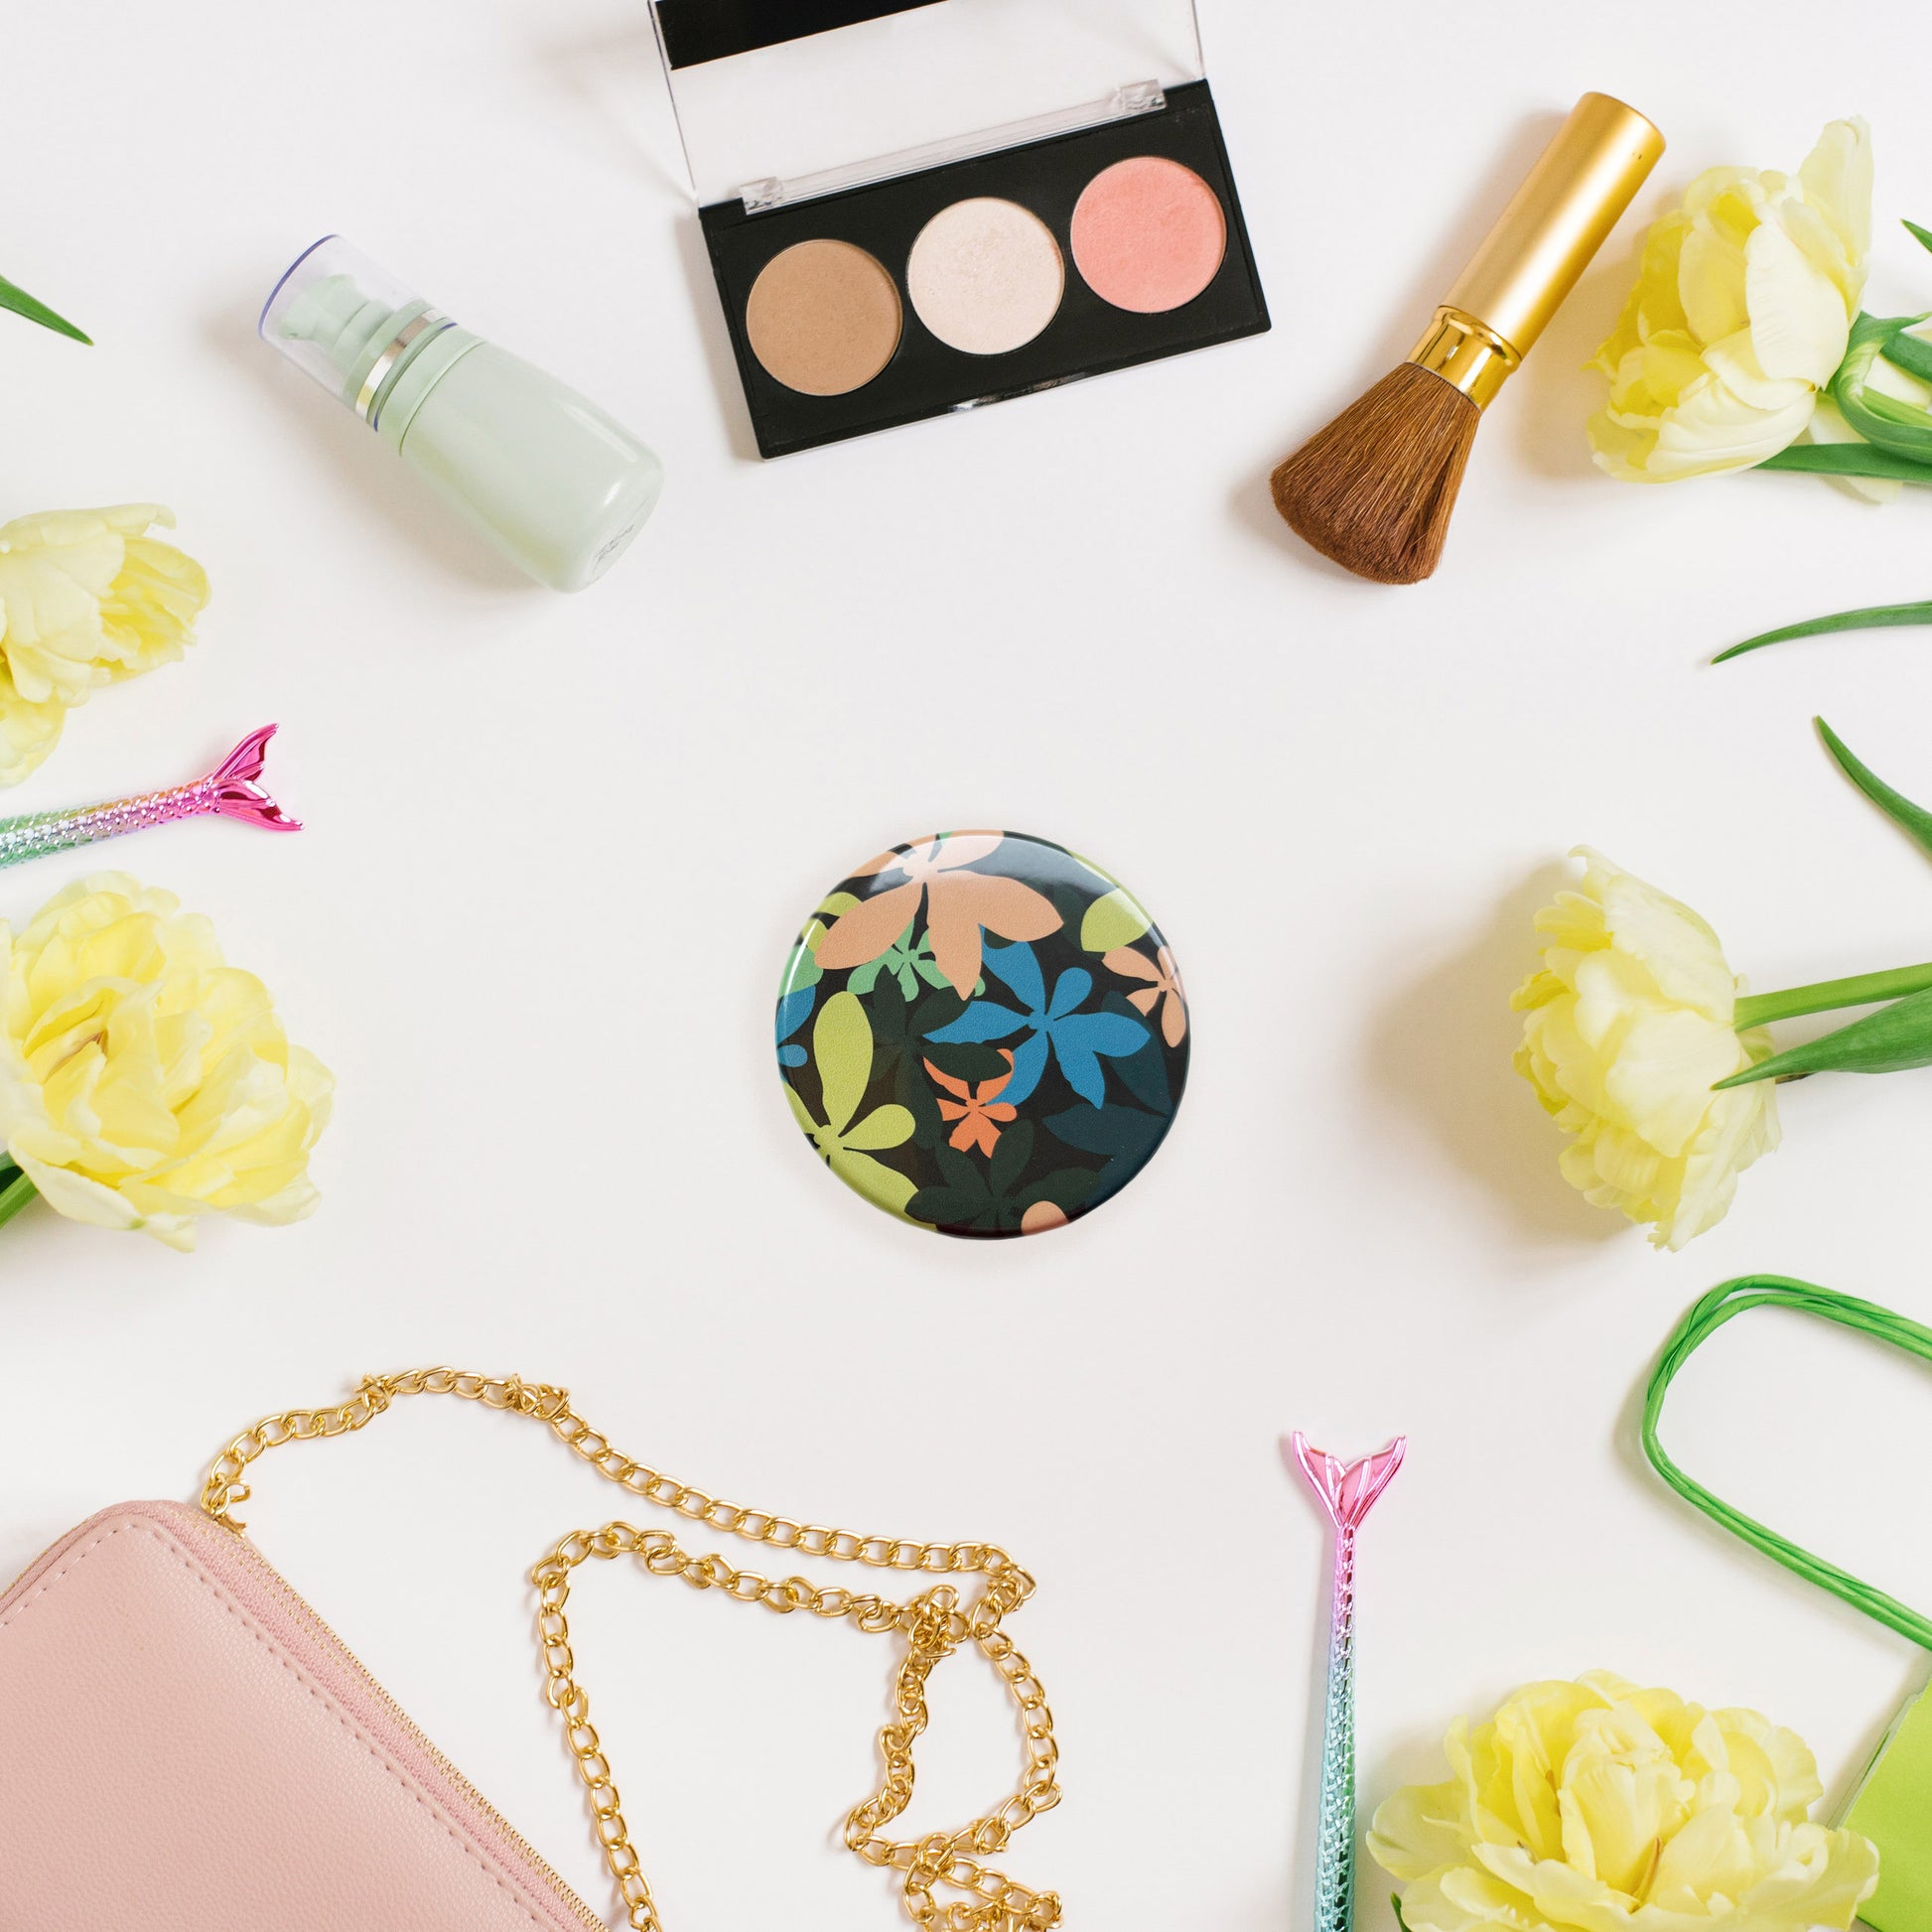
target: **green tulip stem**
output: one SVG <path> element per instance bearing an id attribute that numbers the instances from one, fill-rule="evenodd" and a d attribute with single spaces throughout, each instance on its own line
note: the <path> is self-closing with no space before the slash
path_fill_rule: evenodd
<path id="1" fill-rule="evenodd" d="M 10 1220 L 36 1197 L 37 1190 L 31 1178 L 15 1165 L 8 1161 L 0 1170 L 0 1227 Z"/>
<path id="2" fill-rule="evenodd" d="M 1883 1003 L 1932 988 L 1932 962 L 1823 982 L 1740 999 L 1735 1006 L 1734 1025 L 1742 1031 L 1801 1016 L 1844 1008 Z"/>

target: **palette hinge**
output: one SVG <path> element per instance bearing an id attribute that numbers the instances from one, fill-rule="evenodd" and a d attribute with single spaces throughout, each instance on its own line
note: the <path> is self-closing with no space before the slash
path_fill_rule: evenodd
<path id="1" fill-rule="evenodd" d="M 739 192 L 747 213 L 763 211 L 1098 125 L 1161 110 L 1167 105 L 1166 90 L 1160 81 L 1144 80 L 1124 84 L 1104 99 L 877 158 L 786 180 L 768 178 L 745 185 Z"/>

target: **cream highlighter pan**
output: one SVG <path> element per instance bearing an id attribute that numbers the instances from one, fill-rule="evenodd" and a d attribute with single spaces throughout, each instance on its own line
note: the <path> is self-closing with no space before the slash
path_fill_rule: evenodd
<path id="1" fill-rule="evenodd" d="M 1138 155 L 1115 163 L 1098 173 L 1080 195 L 1069 224 L 1071 252 L 1082 278 L 1099 297 L 1119 309 L 1142 314 L 1165 314 L 1194 300 L 1210 285 L 1222 264 L 1227 242 L 1227 221 L 1219 197 L 1199 175 L 1181 163 L 1157 155 Z"/>
<path id="2" fill-rule="evenodd" d="M 974 198 L 955 203 L 930 218 L 913 242 L 906 265 L 906 287 L 916 315 L 939 341 L 965 353 L 987 355 L 1013 351 L 1037 337 L 1053 319 L 1061 304 L 1065 282 L 1061 251 L 1048 225 L 1030 209 L 1001 198 Z"/>

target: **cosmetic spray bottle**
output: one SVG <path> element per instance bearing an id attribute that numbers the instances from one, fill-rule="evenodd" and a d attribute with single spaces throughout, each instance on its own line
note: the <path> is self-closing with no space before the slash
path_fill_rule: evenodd
<path id="1" fill-rule="evenodd" d="M 649 448 L 600 408 L 556 378 L 456 324 L 337 235 L 316 242 L 286 271 L 262 310 L 259 335 L 350 408 L 476 529 L 538 582 L 560 591 L 579 591 L 600 577 L 624 550 L 654 508 L 662 486 L 662 465 Z"/>

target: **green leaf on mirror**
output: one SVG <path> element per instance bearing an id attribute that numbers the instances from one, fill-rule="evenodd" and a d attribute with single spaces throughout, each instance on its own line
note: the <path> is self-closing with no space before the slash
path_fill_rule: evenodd
<path id="1" fill-rule="evenodd" d="M 11 311 L 83 345 L 92 345 L 92 339 L 70 323 L 5 278 L 0 276 L 0 308 Z"/>
<path id="2" fill-rule="evenodd" d="M 1932 988 L 1907 997 L 1811 1041 L 1765 1059 L 1742 1072 L 1715 1084 L 1718 1091 L 1767 1079 L 1779 1079 L 1826 1071 L 1845 1071 L 1871 1074 L 1910 1069 L 1932 1064 Z"/>
<path id="3" fill-rule="evenodd" d="M 1127 891 L 1118 888 L 1091 902 L 1082 918 L 1079 943 L 1083 951 L 1102 953 L 1130 945 L 1147 933 L 1151 925 L 1149 914 Z"/>
<path id="4" fill-rule="evenodd" d="M 1713 658 L 1714 665 L 1777 642 L 1852 629 L 1932 624 L 1932 600 L 1845 611 L 1765 631 L 1725 649 Z"/>
<path id="5" fill-rule="evenodd" d="M 1829 751 L 1849 777 L 1923 849 L 1932 855 L 1932 815 L 1881 779 L 1854 756 L 1822 718 L 1813 720 Z"/>

